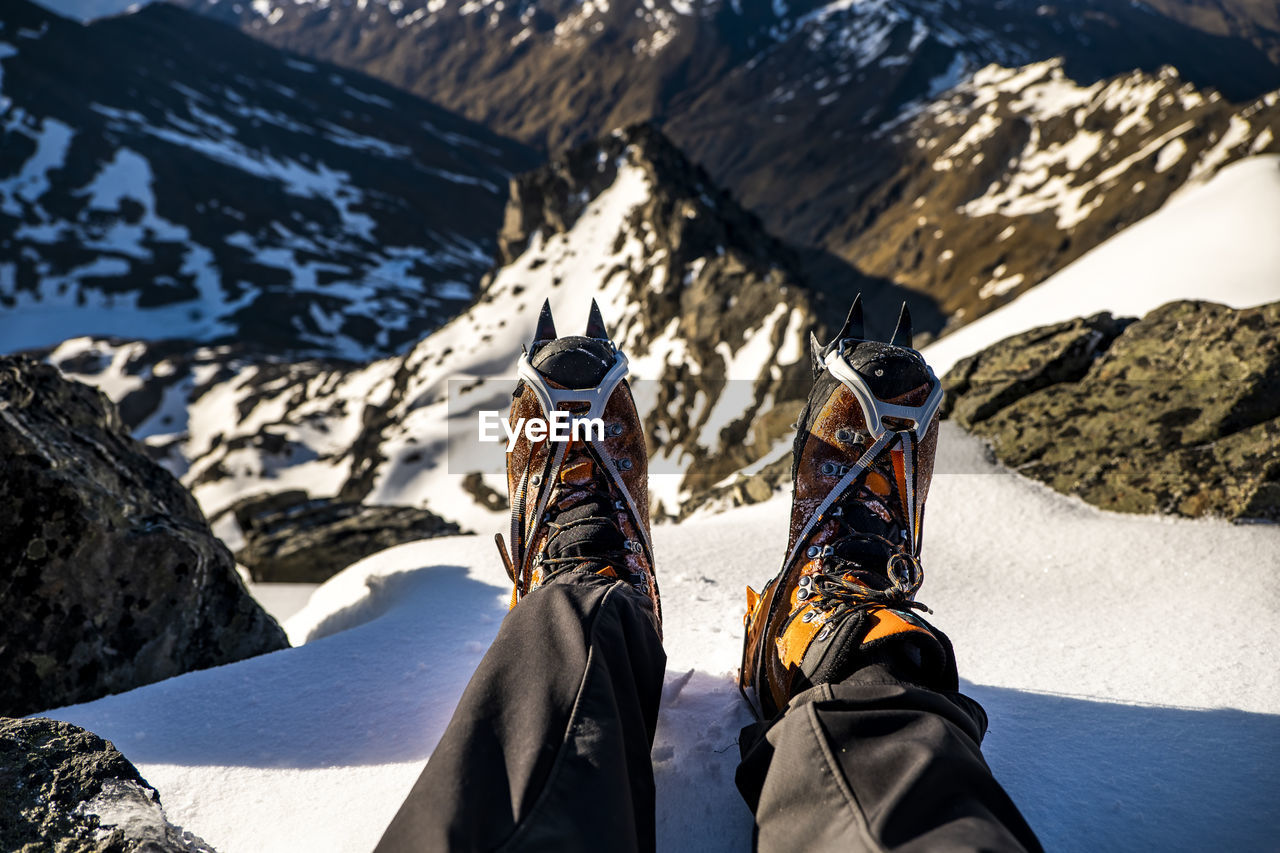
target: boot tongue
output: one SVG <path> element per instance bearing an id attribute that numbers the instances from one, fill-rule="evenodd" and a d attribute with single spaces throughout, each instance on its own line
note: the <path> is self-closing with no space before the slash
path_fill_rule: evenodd
<path id="1" fill-rule="evenodd" d="M 554 524 L 562 525 L 596 516 L 599 520 L 584 522 L 552 534 L 547 545 L 547 555 L 552 558 L 573 557 L 589 558 L 612 552 L 624 551 L 625 540 L 617 526 L 610 520 L 611 508 L 604 500 L 590 499 L 554 515 Z"/>
<path id="2" fill-rule="evenodd" d="M 853 538 L 849 538 L 839 542 L 835 546 L 834 555 L 853 564 L 846 567 L 848 571 L 854 572 L 858 580 L 875 589 L 885 589 L 890 585 L 887 575 L 887 565 L 890 552 L 887 546 L 879 541 Z"/>
<path id="3" fill-rule="evenodd" d="M 575 336 L 570 336 L 553 340 L 541 346 L 532 359 L 532 364 L 541 374 L 564 388 L 575 389 L 586 389 L 598 386 L 615 362 L 614 351 L 609 343 L 598 339 Z"/>

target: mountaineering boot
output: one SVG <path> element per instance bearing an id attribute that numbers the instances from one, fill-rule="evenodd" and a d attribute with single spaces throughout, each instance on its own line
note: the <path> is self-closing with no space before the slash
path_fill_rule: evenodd
<path id="1" fill-rule="evenodd" d="M 955 668 L 949 641 L 913 611 L 928 609 L 913 599 L 924 575 L 920 563 L 923 512 L 931 478 L 938 431 L 937 416 L 943 395 L 939 381 L 911 343 L 910 316 L 905 304 L 890 343 L 864 340 L 860 295 L 839 335 L 825 348 L 810 336 L 815 383 L 799 421 L 793 452 L 794 492 L 788 549 L 780 571 L 759 595 L 749 587 L 740 688 L 754 690 L 758 711 L 766 720 L 776 715 L 798 692 L 818 684 L 838 681 L 869 664 L 884 663 L 900 678 L 943 689 L 955 689 Z"/>
<path id="2" fill-rule="evenodd" d="M 511 605 L 564 572 L 584 571 L 622 580 L 650 600 L 660 636 L 661 614 L 650 535 L 647 483 L 647 450 L 642 426 L 626 379 L 627 359 L 609 339 L 594 300 L 585 336 L 557 337 L 548 303 L 543 306 L 533 343 L 522 356 L 509 420 L 518 437 L 506 460 L 511 504 L 510 553 L 498 535 L 499 550 L 514 586 Z M 519 428 L 521 421 L 544 420 L 553 428 L 553 412 L 566 411 L 583 422 L 564 427 L 567 441 L 549 430 L 546 438 L 531 440 L 527 431 Z"/>

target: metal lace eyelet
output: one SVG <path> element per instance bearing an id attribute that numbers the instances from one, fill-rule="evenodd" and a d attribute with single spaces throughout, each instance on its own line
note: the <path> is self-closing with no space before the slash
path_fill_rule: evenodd
<path id="1" fill-rule="evenodd" d="M 849 429 L 841 428 L 836 431 L 835 436 L 837 440 L 843 443 L 849 443 L 853 437 Z"/>
<path id="2" fill-rule="evenodd" d="M 622 434 L 624 430 L 623 426 L 619 422 L 614 424 L 610 424 L 607 429 L 608 434 L 612 436 L 617 436 Z"/>
<path id="3" fill-rule="evenodd" d="M 816 636 L 814 640 L 821 641 L 827 639 L 831 633 L 831 625 L 829 622 L 825 624 Z"/>
<path id="4" fill-rule="evenodd" d="M 821 553 L 822 556 L 828 556 L 834 554 L 834 547 L 831 545 L 823 546 Z"/>
<path id="5" fill-rule="evenodd" d="M 804 601 L 808 599 L 812 594 L 808 589 L 801 588 L 796 592 L 797 601 Z"/>
<path id="6" fill-rule="evenodd" d="M 812 586 L 813 582 L 812 576 L 804 575 L 799 579 L 798 584 L 801 587 L 808 587 Z"/>
<path id="7" fill-rule="evenodd" d="M 835 463 L 827 462 L 822 464 L 820 468 L 820 472 L 824 475 L 830 475 L 834 473 L 835 467 Z"/>
<path id="8" fill-rule="evenodd" d="M 813 621 L 817 614 L 817 611 L 813 610 L 808 610 L 802 617 L 802 621 L 806 623 Z"/>
<path id="9" fill-rule="evenodd" d="M 809 547 L 806 552 L 807 558 L 815 558 L 822 552 L 819 546 L 814 545 Z"/>
<path id="10" fill-rule="evenodd" d="M 614 504 L 614 508 L 619 510 L 623 510 L 626 508 L 625 503 L 621 500 L 615 500 Z"/>
<path id="11" fill-rule="evenodd" d="M 539 474 L 532 474 L 529 479 L 529 484 L 532 486 L 539 486 L 542 481 L 542 476 Z"/>
<path id="12" fill-rule="evenodd" d="M 618 468 L 621 470 L 629 470 L 634 466 L 631 460 L 627 458 L 623 458 L 618 460 Z"/>

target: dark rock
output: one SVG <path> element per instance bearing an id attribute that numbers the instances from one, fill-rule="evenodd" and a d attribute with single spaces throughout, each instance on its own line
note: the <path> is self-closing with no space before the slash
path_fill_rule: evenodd
<path id="1" fill-rule="evenodd" d="M 471 472 L 464 476 L 462 483 L 463 489 L 473 496 L 477 504 L 491 510 L 500 511 L 509 509 L 509 502 L 506 496 L 489 486 L 485 483 L 481 472 Z"/>
<path id="2" fill-rule="evenodd" d="M 1000 461 L 1063 492 L 1110 510 L 1190 516 L 1221 516 L 1238 520 L 1280 520 L 1280 303 L 1239 310 L 1208 302 L 1174 302 L 1158 308 L 1126 328 L 1077 381 L 1062 381 L 1036 389 L 1035 385 L 1054 370 L 1070 373 L 1079 370 L 1082 327 L 1070 332 L 1068 323 L 1002 341 L 950 372 L 946 380 L 958 398 L 952 405 L 957 419 L 988 440 Z M 1008 373 L 1017 374 L 1018 349 L 1030 340 L 1056 341 L 1048 363 L 1027 372 L 1027 383 L 974 383 L 980 375 L 999 377 L 998 364 L 1012 365 Z"/>
<path id="3" fill-rule="evenodd" d="M 768 500 L 780 489 L 790 485 L 792 472 L 792 453 L 787 453 L 751 474 L 739 473 L 731 482 L 695 493 L 680 507 L 679 519 L 683 520 L 699 510 L 720 511 L 735 507 L 760 503 Z"/>
<path id="4" fill-rule="evenodd" d="M 425 509 L 403 506 L 370 506 L 331 498 L 309 499 L 302 490 L 255 496 L 238 501 L 231 509 L 241 528 L 246 543 L 236 554 L 236 559 L 247 568 L 255 582 L 322 582 L 362 558 L 398 544 L 459 533 L 460 527 Z"/>
<path id="5" fill-rule="evenodd" d="M 944 400 L 943 417 L 951 417 L 968 430 L 976 423 L 985 420 L 1017 400 L 1035 391 L 1057 383 L 1079 381 L 1097 359 L 1133 319 L 1116 319 L 1106 312 L 1093 316 L 1029 330 L 960 361 L 945 375 L 943 383 L 948 395 Z"/>
<path id="6" fill-rule="evenodd" d="M 63 378 L 56 368 L 18 357 L 0 357 L 0 516 L 1 520 L 0 627 L 0 713 L 19 714 L 89 700 L 184 673 L 287 647 L 283 632 L 245 591 L 226 547 L 213 536 L 197 504 L 174 477 L 151 461 L 123 427 L 115 407 L 101 392 Z"/>
<path id="7" fill-rule="evenodd" d="M 41 718 L 24 720 L 0 718 L 0 848 L 6 851 L 84 853 L 214 853 L 207 843 L 167 821 L 158 794 L 115 747 L 92 733 L 68 723 Z"/>

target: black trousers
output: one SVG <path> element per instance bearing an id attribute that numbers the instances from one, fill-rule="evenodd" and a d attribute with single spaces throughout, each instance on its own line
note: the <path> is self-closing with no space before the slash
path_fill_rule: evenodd
<path id="1" fill-rule="evenodd" d="M 458 850 L 651 851 L 655 846 L 653 773 L 650 758 L 666 661 L 647 601 L 624 584 L 592 575 L 569 573 L 527 596 L 508 616 L 469 684 L 435 752 L 378 845 L 378 853 Z M 960 694 L 944 694 L 900 681 L 885 666 L 876 664 L 837 684 L 821 685 L 798 695 L 778 718 L 743 729 L 737 787 L 755 814 L 757 848 L 762 851 L 853 851 L 1040 850 L 1034 835 L 985 763 L 979 748 L 987 720 L 981 706 Z"/>

